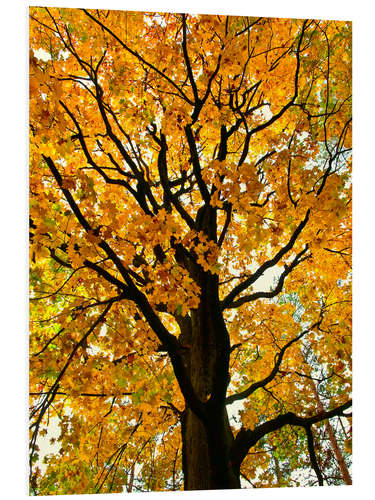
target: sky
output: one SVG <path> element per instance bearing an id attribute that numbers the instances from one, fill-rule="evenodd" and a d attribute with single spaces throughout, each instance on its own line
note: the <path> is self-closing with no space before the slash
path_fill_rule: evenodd
<path id="1" fill-rule="evenodd" d="M 354 246 L 354 396 L 355 427 L 354 440 L 354 482 L 353 487 L 319 488 L 319 500 L 339 498 L 343 500 L 359 497 L 370 498 L 368 492 L 372 490 L 374 435 L 372 429 L 373 408 L 370 396 L 373 392 L 370 377 L 374 351 L 373 302 L 374 267 L 371 263 L 374 245 L 373 203 L 375 180 L 375 171 L 372 151 L 374 102 L 372 98 L 375 72 L 373 61 L 373 23 L 372 2 L 365 0 L 315 0 L 311 2 L 296 0 L 265 0 L 258 2 L 211 0 L 138 0 L 136 4 L 127 0 L 79 0 L 80 7 L 152 10 L 157 4 L 158 10 L 261 15 L 282 17 L 354 19 L 354 109 L 355 117 L 354 140 L 354 221 L 355 225 Z M 2 10 L 2 76 L 0 80 L 2 101 L 2 171 L 0 204 L 2 217 L 1 235 L 2 289 L 1 299 L 2 313 L 2 410 L 1 415 L 2 445 L 1 463 L 3 495 L 8 498 L 27 498 L 27 343 L 26 339 L 28 311 L 27 306 L 27 103 L 27 8 L 29 4 L 74 7 L 78 2 L 63 0 L 46 2 L 20 0 L 5 3 Z M 316 498 L 317 491 L 313 489 L 283 490 L 260 490 L 251 492 L 251 498 L 260 498 L 284 500 Z M 198 492 L 194 493 L 151 493 L 153 500 L 163 500 L 183 498 L 190 500 L 228 498 L 225 492 Z M 249 498 L 249 491 L 244 490 L 230 493 L 231 499 Z M 85 495 L 79 498 L 93 498 Z"/>

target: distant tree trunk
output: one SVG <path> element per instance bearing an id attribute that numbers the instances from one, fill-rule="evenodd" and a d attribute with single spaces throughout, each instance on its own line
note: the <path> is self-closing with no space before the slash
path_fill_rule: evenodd
<path id="1" fill-rule="evenodd" d="M 337 462 L 345 484 L 350 485 L 352 484 L 352 480 L 340 448 L 337 442 L 336 437 L 329 420 L 325 420 L 325 425 L 334 455 L 335 455 Z M 325 411 L 315 385 L 312 381 L 311 385 L 313 390 L 319 412 Z"/>
<path id="2" fill-rule="evenodd" d="M 134 475 L 135 468 L 135 464 L 133 464 L 131 468 L 130 475 L 129 483 L 128 484 L 127 489 L 128 493 L 131 493 L 133 489 Z"/>
<path id="3" fill-rule="evenodd" d="M 280 487 L 282 486 L 282 474 L 280 468 L 280 464 L 278 458 L 274 455 L 273 454 L 273 458 L 275 465 L 275 471 L 277 482 L 277 486 Z"/>

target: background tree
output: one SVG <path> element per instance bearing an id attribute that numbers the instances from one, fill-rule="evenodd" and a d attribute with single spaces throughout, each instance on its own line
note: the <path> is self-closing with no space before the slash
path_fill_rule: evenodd
<path id="1" fill-rule="evenodd" d="M 31 426 L 30 478 L 32 493 L 75 493 L 146 490 L 239 488 L 241 475 L 253 484 L 269 485 L 271 469 L 281 485 L 293 485 L 292 470 L 311 469 L 320 485 L 326 481 L 319 452 L 324 421 L 344 415 L 351 404 L 350 394 L 351 100 L 351 25 L 347 22 L 66 9 L 30 8 L 30 147 L 31 331 L 30 344 Z M 59 449 L 46 459 L 47 469 L 42 476 L 38 462 L 38 435 L 47 434 L 50 417 L 59 419 Z M 304 351 L 306 344 L 315 361 L 329 374 L 329 407 L 318 407 L 311 364 Z M 304 312 L 297 320 L 290 301 L 275 300 L 281 292 L 295 295 Z M 232 409 L 241 402 L 240 416 Z"/>

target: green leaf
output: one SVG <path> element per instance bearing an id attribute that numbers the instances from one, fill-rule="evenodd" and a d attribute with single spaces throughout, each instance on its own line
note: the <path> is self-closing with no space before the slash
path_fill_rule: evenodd
<path id="1" fill-rule="evenodd" d="M 128 381 L 126 378 L 119 378 L 117 381 L 117 385 L 118 383 L 119 387 L 123 388 L 127 387 Z"/>
<path id="2" fill-rule="evenodd" d="M 46 218 L 45 221 L 44 221 L 48 228 L 52 228 L 55 227 L 56 223 L 55 220 L 48 218 Z"/>
<path id="3" fill-rule="evenodd" d="M 136 404 L 139 404 L 141 401 L 142 397 L 144 393 L 144 390 L 141 388 L 132 395 L 133 402 Z"/>
<path id="4" fill-rule="evenodd" d="M 60 212 L 61 210 L 61 205 L 58 203 L 53 203 L 52 205 L 52 209 L 55 211 Z"/>

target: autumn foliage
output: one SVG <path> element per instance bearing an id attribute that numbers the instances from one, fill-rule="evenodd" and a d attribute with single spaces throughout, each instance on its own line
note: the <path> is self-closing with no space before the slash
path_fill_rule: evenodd
<path id="1" fill-rule="evenodd" d="M 351 418 L 351 26 L 349 22 L 46 8 L 30 8 L 30 483 L 32 494 L 82 493 L 283 486 L 350 483 Z M 45 458 L 40 442 L 43 437 L 51 442 Z M 51 428 L 59 431 L 51 438 Z"/>

